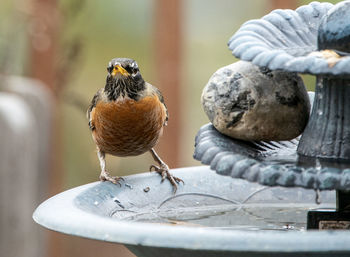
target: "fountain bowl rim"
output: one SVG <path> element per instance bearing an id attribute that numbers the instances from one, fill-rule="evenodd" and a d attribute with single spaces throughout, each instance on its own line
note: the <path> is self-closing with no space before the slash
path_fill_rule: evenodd
<path id="1" fill-rule="evenodd" d="M 98 215 L 84 211 L 73 204 L 73 199 L 83 191 L 95 186 L 101 182 L 94 182 L 65 191 L 50 198 L 44 202 L 37 208 L 33 214 L 33 219 L 39 224 L 49 229 L 63 233 L 86 238 L 130 245 L 135 245 L 153 247 L 174 248 L 196 250 L 213 250 L 239 252 L 280 252 L 350 252 L 350 232 L 346 231 L 259 231 L 225 230 L 212 228 L 190 227 L 178 225 L 178 226 L 140 222 L 133 222 L 119 221 L 115 219 Z M 190 169 L 210 169 L 206 166 L 199 166 L 172 170 L 173 173 L 186 172 Z M 152 176 L 152 174 L 146 173 L 132 175 L 127 177 L 134 177 Z"/>
<path id="2" fill-rule="evenodd" d="M 325 2 L 311 2 L 310 4 L 301 6 L 295 10 L 285 9 L 276 9 L 259 19 L 250 20 L 244 23 L 234 34 L 228 41 L 228 47 L 234 56 L 244 61 L 248 61 L 260 67 L 267 67 L 272 70 L 277 70 L 307 74 L 331 76 L 349 78 L 350 72 L 348 68 L 350 64 L 350 57 L 348 56 L 339 59 L 334 65 L 330 65 L 327 60 L 316 55 L 309 55 L 317 52 L 317 31 L 322 19 L 335 5 Z"/>

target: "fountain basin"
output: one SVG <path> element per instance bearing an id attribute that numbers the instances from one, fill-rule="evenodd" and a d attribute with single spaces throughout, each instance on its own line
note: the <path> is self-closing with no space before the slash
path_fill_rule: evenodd
<path id="1" fill-rule="evenodd" d="M 218 175 L 207 166 L 171 170 L 173 174 L 184 179 L 186 184 L 180 186 L 175 196 L 172 192 L 172 188 L 167 181 L 161 184 L 159 174 L 145 173 L 126 177 L 121 187 L 107 182 L 97 182 L 77 187 L 59 194 L 42 203 L 33 214 L 34 220 L 42 226 L 59 232 L 87 238 L 124 244 L 138 256 L 348 256 L 350 252 L 350 231 L 305 231 L 307 210 L 317 208 L 335 208 L 335 191 L 321 191 L 322 205 L 315 205 L 315 191 L 301 188 L 267 187 L 246 181 Z"/>

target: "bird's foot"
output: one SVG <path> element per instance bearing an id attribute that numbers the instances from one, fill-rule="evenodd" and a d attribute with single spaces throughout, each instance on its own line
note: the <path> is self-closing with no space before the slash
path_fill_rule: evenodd
<path id="1" fill-rule="evenodd" d="M 125 180 L 121 177 L 116 176 L 112 176 L 106 171 L 101 171 L 100 178 L 99 176 L 101 182 L 102 181 L 109 181 L 120 186 L 121 186 L 120 180 L 124 181 Z"/>
<path id="2" fill-rule="evenodd" d="M 177 177 L 172 175 L 169 171 L 169 169 L 167 165 L 165 164 L 161 164 L 160 166 L 152 165 L 150 167 L 150 171 L 154 171 L 160 174 L 162 178 L 161 182 L 163 182 L 167 178 L 172 185 L 174 189 L 174 194 L 176 193 L 177 189 L 177 183 L 178 185 L 181 181 L 184 185 L 184 181 L 181 179 Z"/>

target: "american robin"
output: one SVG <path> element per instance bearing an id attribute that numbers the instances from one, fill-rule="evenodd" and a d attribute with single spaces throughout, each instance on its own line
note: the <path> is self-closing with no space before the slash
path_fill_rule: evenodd
<path id="1" fill-rule="evenodd" d="M 97 153 L 101 168 L 100 181 L 109 181 L 118 185 L 122 177 L 112 177 L 106 170 L 105 154 L 109 154 L 122 157 L 127 156 L 136 156 L 149 151 L 159 166 L 151 165 L 150 170 L 154 170 L 162 176 L 162 182 L 167 178 L 173 186 L 176 193 L 178 183 L 183 182 L 183 180 L 171 174 L 166 163 L 162 161 L 153 148 L 157 143 L 168 120 L 168 112 L 161 92 L 155 87 L 144 81 L 139 70 L 138 65 L 134 60 L 127 58 L 115 58 L 110 61 L 107 68 L 107 75 L 105 87 L 100 89 L 94 96 L 87 111 L 87 115 L 93 139 L 97 147 Z"/>

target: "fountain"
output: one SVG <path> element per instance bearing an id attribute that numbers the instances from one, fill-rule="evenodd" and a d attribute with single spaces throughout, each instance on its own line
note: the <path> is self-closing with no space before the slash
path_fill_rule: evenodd
<path id="1" fill-rule="evenodd" d="M 317 29 L 323 26 L 327 36 L 329 29 L 321 20 L 333 19 L 333 4 L 313 2 L 296 10 L 276 10 L 259 20 L 248 21 L 230 40 L 229 47 L 237 57 L 272 70 L 281 70 L 314 74 L 318 75 L 317 90 L 309 123 L 302 137 L 288 141 L 271 142 L 235 140 L 220 133 L 210 124 L 202 127 L 196 137 L 195 158 L 210 166 L 194 167 L 171 170 L 174 175 L 183 178 L 186 183 L 174 196 L 170 183 L 161 183 L 158 175 L 149 173 L 127 176 L 120 187 L 108 182 L 96 182 L 69 190 L 50 198 L 39 206 L 32 216 L 36 222 L 52 230 L 93 239 L 125 244 L 136 256 L 348 256 L 350 252 L 350 233 L 346 230 L 328 231 L 329 228 L 349 228 L 348 215 L 346 211 L 349 202 L 350 170 L 346 167 L 349 156 L 346 143 L 348 139 L 345 125 L 346 103 L 345 99 L 338 104 L 327 97 L 346 97 L 346 69 L 349 59 L 344 48 L 331 47 L 337 55 L 324 61 L 322 52 L 317 52 Z M 340 120 L 335 127 L 330 121 L 322 120 L 328 127 L 324 129 L 318 116 Z M 321 143 L 314 131 L 320 129 L 325 136 L 331 133 L 331 142 L 324 136 Z M 339 4 L 338 11 L 349 10 L 347 2 Z M 341 93 L 333 94 L 339 89 L 333 87 L 333 83 L 340 83 Z M 306 231 L 307 228 L 319 228 L 325 231 L 314 230 Z M 338 107 L 337 111 L 330 104 L 326 106 L 329 102 Z M 320 199 L 320 204 L 315 203 L 316 196 Z M 311 211 L 320 207 L 323 211 Z M 344 111 L 344 115 L 340 115 L 340 109 Z M 329 150 L 324 144 L 333 149 Z"/>
<path id="2" fill-rule="evenodd" d="M 350 214 L 345 210 L 349 207 L 350 171 L 350 105 L 346 100 L 350 90 L 348 77 L 350 73 L 350 59 L 347 54 L 350 50 L 350 26 L 343 18 L 350 14 L 350 2 L 346 1 L 338 4 L 334 8 L 332 4 L 314 2 L 306 6 L 302 6 L 295 11 L 287 10 L 276 10 L 260 19 L 246 22 L 228 42 L 229 48 L 235 56 L 245 61 L 249 61 L 258 66 L 274 70 L 279 70 L 295 73 L 305 73 L 312 74 L 317 76 L 315 96 L 311 96 L 313 106 L 309 121 L 301 137 L 287 142 L 244 142 L 237 140 L 227 140 L 210 125 L 202 127 L 197 136 L 195 158 L 209 165 L 220 174 L 245 179 L 266 185 L 297 186 L 319 190 L 337 190 L 337 212 L 310 212 L 308 228 L 319 228 L 319 223 L 326 228 L 328 226 L 350 228 Z M 246 153 L 242 155 L 242 145 Z"/>

